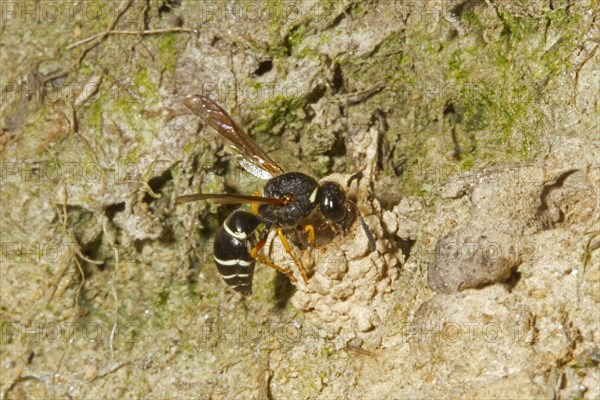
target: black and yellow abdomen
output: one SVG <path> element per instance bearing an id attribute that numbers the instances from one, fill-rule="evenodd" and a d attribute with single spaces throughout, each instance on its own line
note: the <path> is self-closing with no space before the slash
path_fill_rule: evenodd
<path id="1" fill-rule="evenodd" d="M 256 237 L 255 232 L 261 222 L 258 216 L 242 210 L 237 210 L 231 214 L 224 222 L 215 239 L 213 251 L 214 259 L 218 270 L 225 282 L 235 290 L 246 295 L 251 294 L 252 290 L 252 281 L 255 265 L 255 260 L 250 254 L 250 249 L 256 245 Z"/>

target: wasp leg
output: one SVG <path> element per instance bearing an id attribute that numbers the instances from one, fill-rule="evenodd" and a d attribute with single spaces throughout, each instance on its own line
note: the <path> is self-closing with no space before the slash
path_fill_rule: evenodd
<path id="1" fill-rule="evenodd" d="M 261 263 L 270 267 L 284 274 L 292 283 L 296 283 L 297 281 L 293 274 L 291 270 L 284 268 L 273 263 L 267 259 L 264 255 L 258 254 L 257 255 L 256 259 Z"/>
<path id="2" fill-rule="evenodd" d="M 310 246 L 314 248 L 316 247 L 315 242 L 315 233 L 314 226 L 311 224 L 307 224 L 302 227 L 303 232 L 304 230 L 308 235 L 307 239 Z"/>
<path id="3" fill-rule="evenodd" d="M 267 259 L 264 255 L 258 253 L 266 244 L 267 235 L 264 235 L 261 239 L 255 246 L 250 249 L 250 256 L 255 259 L 261 263 L 270 267 L 286 275 L 291 282 L 294 283 L 296 282 L 296 278 L 295 278 L 290 270 L 286 268 L 281 267 Z"/>
<path id="4" fill-rule="evenodd" d="M 307 277 L 303 267 L 301 263 L 295 256 L 292 252 L 291 248 L 285 237 L 281 228 L 277 228 L 277 233 L 286 251 L 292 258 L 297 267 L 304 282 L 307 283 Z"/>

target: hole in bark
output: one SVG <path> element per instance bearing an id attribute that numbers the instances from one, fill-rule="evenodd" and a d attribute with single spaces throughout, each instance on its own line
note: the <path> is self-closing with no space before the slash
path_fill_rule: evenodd
<path id="1" fill-rule="evenodd" d="M 334 67 L 334 71 L 332 81 L 333 87 L 333 91 L 337 93 L 338 92 L 340 92 L 344 85 L 344 81 L 343 74 L 341 67 L 339 63 L 336 63 Z"/>
<path id="2" fill-rule="evenodd" d="M 159 16 L 162 16 L 163 14 L 171 12 L 172 8 L 177 8 L 181 6 L 181 0 L 163 0 L 162 4 L 161 5 L 158 9 Z"/>
<path id="3" fill-rule="evenodd" d="M 121 203 L 112 204 L 108 206 L 106 206 L 104 210 L 105 214 L 110 221 L 112 221 L 115 215 L 119 212 L 121 212 L 125 210 L 125 202 L 119 202 Z"/>
<path id="4" fill-rule="evenodd" d="M 259 62 L 258 68 L 253 73 L 257 76 L 261 76 L 267 73 L 272 70 L 273 66 L 273 64 L 272 60 L 268 59 L 269 60 L 264 60 Z"/>
<path id="5" fill-rule="evenodd" d="M 274 291 L 273 298 L 276 302 L 274 309 L 277 310 L 283 310 L 286 306 L 292 296 L 295 292 L 295 288 L 288 278 L 283 274 L 278 272 L 275 278 Z"/>
<path id="6" fill-rule="evenodd" d="M 154 193 L 160 193 L 168 181 L 172 180 L 172 175 L 169 169 L 161 175 L 153 178 L 148 181 L 148 184 Z M 143 202 L 149 204 L 156 200 L 155 198 L 150 195 L 151 194 L 146 193 L 143 198 Z"/>

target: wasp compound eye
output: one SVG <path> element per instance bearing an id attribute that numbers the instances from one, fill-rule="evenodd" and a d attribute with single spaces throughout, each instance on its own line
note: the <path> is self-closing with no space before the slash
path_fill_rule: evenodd
<path id="1" fill-rule="evenodd" d="M 345 192 L 340 185 L 334 182 L 325 182 L 319 187 L 318 191 L 317 200 L 322 214 L 328 219 L 337 223 L 341 223 L 346 216 L 347 211 L 346 204 L 346 196 Z"/>

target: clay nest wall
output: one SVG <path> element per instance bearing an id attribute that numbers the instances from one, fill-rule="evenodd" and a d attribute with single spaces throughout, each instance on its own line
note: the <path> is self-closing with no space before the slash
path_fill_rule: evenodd
<path id="1" fill-rule="evenodd" d="M 596 3 L 456 1 L 426 2 L 219 2 L 126 0 L 119 2 L 4 2 L 2 11 L 1 234 L 0 322 L 2 326 L 0 380 L 2 398 L 106 397 L 271 398 L 599 398 L 599 260 L 599 24 Z M 341 182 L 360 169 L 365 176 L 348 190 L 376 240 L 373 253 L 360 222 L 315 249 L 292 249 L 307 271 L 308 279 L 294 284 L 273 269 L 257 265 L 252 296 L 244 297 L 225 286 L 212 262 L 214 232 L 236 206 L 202 202 L 176 206 L 176 196 L 193 192 L 251 194 L 265 183 L 242 170 L 219 136 L 182 105 L 183 97 L 192 93 L 208 95 L 223 106 L 268 154 L 287 170 Z M 274 262 L 298 271 L 273 233 L 266 248 Z"/>

